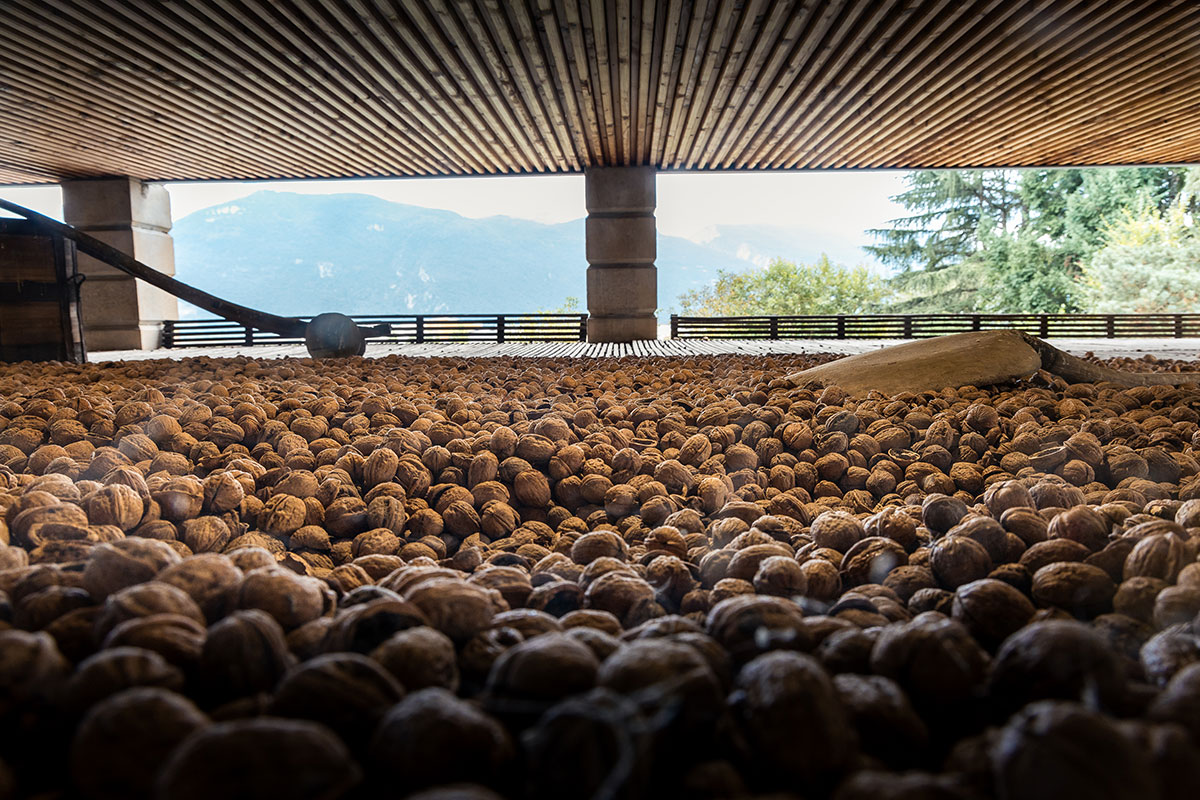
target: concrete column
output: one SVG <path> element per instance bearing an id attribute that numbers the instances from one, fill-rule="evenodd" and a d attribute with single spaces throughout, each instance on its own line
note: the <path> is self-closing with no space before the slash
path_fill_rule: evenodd
<path id="1" fill-rule="evenodd" d="M 63 182 L 64 221 L 170 276 L 175 274 L 173 243 L 169 233 L 172 224 L 169 197 L 165 187 L 126 177 Z M 78 258 L 79 272 L 87 277 L 81 287 L 81 311 L 88 350 L 154 349 L 159 346 L 161 321 L 178 319 L 178 304 L 175 297 L 81 253 Z"/>
<path id="2" fill-rule="evenodd" d="M 624 342 L 657 338 L 656 228 L 654 214 L 656 204 L 655 171 L 652 167 L 604 167 L 585 170 L 585 185 L 587 216 L 586 225 L 588 340 L 594 342 Z"/>

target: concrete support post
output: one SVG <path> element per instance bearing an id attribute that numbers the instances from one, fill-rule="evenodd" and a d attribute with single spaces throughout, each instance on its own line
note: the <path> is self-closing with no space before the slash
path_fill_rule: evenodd
<path id="1" fill-rule="evenodd" d="M 604 167 L 585 170 L 585 187 L 587 212 L 586 229 L 588 340 L 594 342 L 625 342 L 657 338 L 657 297 L 655 204 L 655 170 L 651 167 Z"/>
<path id="2" fill-rule="evenodd" d="M 165 187 L 126 177 L 109 179 L 68 181 L 62 184 L 65 221 L 170 276 L 175 274 L 173 243 L 169 233 L 172 224 L 169 197 Z M 81 288 L 81 310 L 87 348 L 91 351 L 157 348 L 160 342 L 161 321 L 178 319 L 178 304 L 175 297 L 82 254 L 78 258 L 79 272 L 87 277 Z"/>

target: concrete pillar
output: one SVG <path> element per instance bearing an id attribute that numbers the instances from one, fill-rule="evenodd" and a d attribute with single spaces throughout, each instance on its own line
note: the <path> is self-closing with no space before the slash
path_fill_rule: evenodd
<path id="1" fill-rule="evenodd" d="M 126 177 L 69 181 L 62 184 L 64 221 L 168 275 L 175 274 L 173 243 L 169 233 L 172 224 L 169 197 L 165 187 Z M 178 318 L 178 304 L 175 297 L 81 253 L 78 258 L 79 272 L 87 277 L 81 287 L 81 308 L 87 348 L 91 351 L 157 348 L 160 342 L 160 322 Z"/>
<path id="2" fill-rule="evenodd" d="M 594 342 L 624 342 L 657 338 L 657 302 L 655 194 L 656 173 L 652 167 L 602 167 L 585 171 L 586 229 L 588 340 Z"/>

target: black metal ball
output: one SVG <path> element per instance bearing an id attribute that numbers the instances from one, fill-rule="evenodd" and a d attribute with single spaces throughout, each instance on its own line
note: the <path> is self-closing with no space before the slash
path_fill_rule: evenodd
<path id="1" fill-rule="evenodd" d="M 364 334 L 353 319 L 340 313 L 323 313 L 312 319 L 307 325 L 305 339 L 307 349 L 311 357 L 319 358 L 356 356 L 364 354 L 366 343 Z"/>

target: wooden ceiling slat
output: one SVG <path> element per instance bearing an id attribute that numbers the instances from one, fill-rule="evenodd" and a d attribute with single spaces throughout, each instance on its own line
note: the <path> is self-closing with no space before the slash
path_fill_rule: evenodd
<path id="1" fill-rule="evenodd" d="M 1196 49 L 1186 36 L 1174 37 L 1176 44 L 1165 48 L 1157 29 L 1140 30 L 1120 18 L 1088 42 L 1088 46 L 1113 48 L 1104 67 L 1086 70 L 1096 83 L 1081 91 L 1073 90 L 1072 74 L 1077 75 L 1081 68 L 1066 62 L 1053 69 L 1040 70 L 1025 81 L 1025 93 L 1009 91 L 994 96 L 993 103 L 1006 109 L 1009 114 L 1022 113 L 1019 104 L 1023 101 L 1049 112 L 1042 115 L 1029 115 L 1028 131 L 1054 129 L 1055 121 L 1078 110 L 1110 109 L 1108 98 L 1130 97 L 1139 103 L 1146 94 L 1139 81 L 1177 63 L 1178 58 L 1196 54 Z M 1009 139 L 1012 132 L 1005 127 L 990 131 L 982 131 L 970 139 L 970 147 L 963 152 L 965 157 L 976 157 L 980 145 L 995 143 L 997 135 Z M 1170 20 L 1172 26 L 1183 25 L 1183 32 L 1193 37 L 1200 36 L 1200 19 L 1187 26 L 1181 18 Z M 1143 59 L 1155 55 L 1155 64 L 1149 67 L 1143 66 Z M 922 147 L 920 141 L 908 145 L 908 154 Z M 963 110 L 969 114 L 980 106 L 976 102 Z M 976 121 L 973 114 L 967 118 L 972 125 Z"/>
<path id="2" fill-rule="evenodd" d="M 572 83 L 577 93 L 577 101 L 583 112 L 584 129 L 589 136 L 589 165 L 607 163 L 613 148 L 611 117 L 606 118 L 599 94 L 599 77 L 589 55 L 590 50 L 595 50 L 590 41 L 585 45 L 584 19 L 586 15 L 578 0 L 556 0 L 561 30 L 564 40 L 564 51 L 571 74 Z"/>
<path id="3" fill-rule="evenodd" d="M 569 48 L 564 40 L 561 14 L 556 11 L 555 0 L 537 0 L 538 36 L 542 43 L 542 50 L 549 62 L 548 70 L 553 83 L 547 87 L 563 105 L 566 115 L 565 124 L 574 143 L 576 160 L 572 168 L 581 169 L 592 162 L 596 152 L 594 135 L 595 125 L 588 125 L 592 108 L 580 100 L 578 82 L 567 54 Z"/>
<path id="4" fill-rule="evenodd" d="M 618 122 L 615 106 L 612 75 L 611 56 L 606 13 L 606 3 L 601 0 L 580 0 L 579 16 L 581 37 L 590 74 L 593 81 L 592 86 L 597 113 L 604 136 L 603 164 L 620 165 L 623 147 L 619 141 Z"/>
<path id="5" fill-rule="evenodd" d="M 550 137 L 550 142 L 556 154 L 556 164 L 559 171 L 572 171 L 577 168 L 579 161 L 576 144 L 572 139 L 567 121 L 571 116 L 563 104 L 565 98 L 560 94 L 549 90 L 553 79 L 547 56 L 537 32 L 530 0 L 506 4 L 516 43 L 520 51 L 516 61 L 524 64 L 526 69 L 522 86 L 527 95 L 527 102 L 539 120 L 538 128 L 542 135 Z"/>
<path id="6" fill-rule="evenodd" d="M 1200 162 L 1200 39 L 1200 3 L 1177 0 L 882 0 L 870 3 L 847 0 L 174 0 L 168 3 L 115 0 L 8 0 L 0 24 L 0 181 L 35 183 L 108 174 L 172 180 L 578 172 L 592 165 L 649 164 L 664 170 L 837 169 Z"/>
<path id="7" fill-rule="evenodd" d="M 497 3 L 491 14 L 478 14 L 466 3 L 451 3 L 440 2 L 438 12 L 444 26 L 458 42 L 459 49 L 469 55 L 471 67 L 480 85 L 484 88 L 494 119 L 500 122 L 524 157 L 523 167 L 534 172 L 552 160 L 549 149 L 531 115 L 520 85 L 526 81 L 516 75 L 504 59 L 502 53 L 503 48 L 492 39 L 492 33 L 506 26 L 507 22 L 499 21 L 489 27 L 484 21 L 483 16 L 502 16 Z"/>
<path id="8" fill-rule="evenodd" d="M 690 14 L 692 0 L 667 0 L 663 23 L 656 28 L 656 48 L 661 55 L 661 62 L 654 99 L 654 109 L 648 137 L 650 144 L 650 164 L 663 165 L 666 133 L 669 126 L 675 97 L 674 89 L 681 63 L 679 37 L 685 35 L 687 14 Z"/>
<path id="9" fill-rule="evenodd" d="M 1104 9 L 1081 20 L 1068 14 L 1084 15 L 1088 5 L 1085 0 L 1074 0 L 1055 5 L 1053 12 L 1049 10 L 1024 30 L 1025 37 L 1012 35 L 1013 6 L 998 3 L 997 14 L 987 26 L 979 26 L 972 36 L 962 36 L 955 51 L 964 55 L 955 58 L 956 67 L 951 70 L 914 72 L 914 80 L 902 89 L 901 99 L 875 113 L 884 114 L 896 110 L 887 125 L 875 128 L 856 145 L 856 153 L 886 141 L 888 153 L 897 153 L 909 140 L 944 133 L 937 119 L 927 113 L 939 103 L 954 103 L 959 110 L 955 117 L 956 122 L 961 121 L 966 108 L 974 107 L 978 97 L 987 94 L 990 88 L 981 76 L 1000 73 L 1006 76 L 1044 70 L 1044 62 L 1037 52 L 1036 43 L 1038 32 L 1050 32 L 1065 19 L 1072 21 L 1070 26 L 1079 32 L 1078 23 L 1102 24 L 1109 18 Z M 816 158 L 828 158 L 828 150 L 838 146 L 834 143 Z M 909 109 L 899 112 L 899 103 L 909 101 Z M 970 93 L 963 92 L 960 87 L 968 84 L 974 87 Z M 999 122 L 1004 111 L 997 106 L 995 117 Z M 990 30 L 999 34 L 989 39 L 982 38 Z M 925 126 L 914 124 L 919 120 L 928 120 Z M 911 97 L 921 98 L 918 103 L 911 103 Z"/>
<path id="10" fill-rule="evenodd" d="M 284 137 L 292 130 L 310 132 L 304 140 L 307 146 L 320 152 L 341 151 L 363 174 L 376 175 L 382 172 L 373 162 L 387 162 L 388 158 L 376 150 L 371 141 L 361 141 L 344 148 L 338 136 L 340 121 L 336 109 L 352 106 L 357 97 L 326 93 L 322 88 L 328 81 L 319 77 L 308 83 L 327 104 L 310 106 L 309 111 L 300 106 L 285 63 L 278 55 L 265 48 L 258 51 L 244 46 L 226 32 L 228 23 L 219 4 L 207 6 L 208 14 L 201 15 L 184 3 L 150 4 L 138 8 L 135 15 L 156 26 L 163 43 L 153 42 L 151 36 L 142 37 L 142 46 L 153 47 L 159 52 L 168 47 L 181 54 L 202 53 L 204 57 L 189 59 L 199 66 L 198 82 L 214 102 L 239 107 L 238 113 L 252 120 L 261 115 L 268 117 Z M 309 126 L 314 109 L 325 114 L 325 129 L 313 131 Z M 110 0 L 99 0 L 115 12 L 131 14 L 136 11 Z M 222 101 L 216 95 L 223 91 L 228 93 L 231 101 Z M 371 162 L 363 163 L 364 154 L 371 155 Z"/>
<path id="11" fill-rule="evenodd" d="M 76 89 L 95 97 L 93 109 L 106 108 L 104 93 L 98 86 L 99 81 L 108 81 L 115 87 L 125 87 L 115 95 L 123 100 L 118 103 L 109 98 L 107 107 L 115 113 L 123 113 L 128 106 L 144 106 L 167 119 L 178 120 L 201 136 L 208 135 L 217 139 L 229 138 L 228 134 L 240 130 L 252 146 L 245 148 L 253 152 L 257 140 L 254 123 L 242 124 L 235 111 L 190 89 L 197 77 L 187 72 L 168 72 L 161 78 L 145 66 L 138 75 L 127 74 L 122 70 L 106 68 L 105 55 L 91 53 L 78 47 L 77 41 L 70 41 L 69 29 L 64 31 L 62 22 L 55 26 L 51 18 L 22 15 L 28 11 L 44 14 L 47 5 L 35 4 L 34 9 L 23 8 L 14 3 L 8 10 L 8 15 L 31 20 L 23 50 L 32 42 L 39 46 L 25 55 L 25 60 L 36 59 L 45 51 L 54 51 L 58 60 L 43 72 L 47 78 L 62 84 L 63 93 Z M 286 148 L 279 147 L 273 156 L 286 165 L 290 159 Z M 92 27 L 91 37 L 102 42 L 109 40 L 101 29 Z M 319 156 L 319 151 L 310 151 L 302 141 L 296 149 L 302 155 Z M 136 91 L 143 82 L 153 87 L 153 91 Z M 129 29 L 126 36 L 134 38 L 140 35 L 136 29 Z M 209 127 L 208 120 L 219 120 L 222 125 Z M 189 82 L 184 85 L 172 85 L 171 80 Z M 75 136 L 84 142 L 88 137 L 76 132 Z M 77 65 L 79 78 L 70 80 Z M 152 127 L 147 134 L 152 140 L 155 134 Z M 70 135 L 71 125 L 61 129 Z M 66 37 L 59 48 L 60 37 Z M 128 63 L 141 63 L 131 59 Z"/>
<path id="12" fill-rule="evenodd" d="M 797 121 L 789 125 L 780 125 L 763 143 L 762 150 L 764 163 L 777 163 L 780 149 L 785 145 L 791 131 L 808 120 L 819 117 L 821 101 L 837 92 L 839 75 L 856 63 L 863 64 L 869 60 L 863 50 L 892 33 L 894 28 L 902 23 L 905 15 L 896 10 L 904 5 L 902 0 L 865 4 L 850 4 L 863 14 L 856 19 L 839 26 L 845 33 L 832 41 L 823 49 L 826 56 L 815 63 L 811 76 L 806 82 L 808 88 L 798 104 L 788 112 L 788 116 Z"/>
<path id="13" fill-rule="evenodd" d="M 978 76 L 967 72 L 965 67 L 975 50 L 1017 10 L 1013 4 L 1004 0 L 991 0 L 981 8 L 958 3 L 931 24 L 937 46 L 918 49 L 919 57 L 898 73 L 900 80 L 880 79 L 883 89 L 877 97 L 872 94 L 870 82 L 862 88 L 872 106 L 868 115 L 864 114 L 858 125 L 851 125 L 843 115 L 837 115 L 838 123 L 816 131 L 810 129 L 799 133 L 806 138 L 793 145 L 797 153 L 809 154 L 831 137 L 835 137 L 837 148 L 847 148 L 867 140 L 883 142 L 879 147 L 887 147 L 912 126 L 913 108 L 940 87 L 957 86 L 956 79 L 964 82 L 980 80 Z M 906 120 L 902 127 L 899 122 L 900 118 Z M 818 161 L 810 157 L 806 161 Z"/>
<path id="14" fill-rule="evenodd" d="M 831 131 L 850 128 L 864 106 L 871 107 L 874 97 L 873 87 L 887 80 L 888 76 L 911 71 L 914 60 L 920 57 L 928 60 L 937 58 L 941 51 L 931 48 L 923 49 L 911 45 L 923 33 L 931 37 L 942 35 L 962 18 L 964 4 L 951 0 L 941 2 L 922 4 L 919 9 L 904 5 L 898 6 L 895 12 L 898 16 L 886 32 L 868 42 L 869 53 L 855 60 L 851 74 L 839 76 L 840 91 L 830 92 L 814 106 L 789 137 L 789 145 L 783 145 L 785 150 L 799 150 L 798 142 L 803 142 L 805 147 L 817 147 L 807 143 L 809 137 Z"/>
<path id="15" fill-rule="evenodd" d="M 456 158 L 441 149 L 445 141 L 439 134 L 445 129 L 443 120 L 426 112 L 428 97 L 417 85 L 404 82 L 389 82 L 368 51 L 361 35 L 355 37 L 343 26 L 350 23 L 345 16 L 336 13 L 337 7 L 319 2 L 300 0 L 261 3 L 253 0 L 253 5 L 264 14 L 272 14 L 284 23 L 283 30 L 310 30 L 330 84 L 339 86 L 354 101 L 338 115 L 338 126 L 330 138 L 338 138 L 350 133 L 352 142 L 370 142 L 386 148 L 381 158 L 386 159 L 405 144 L 428 172 L 437 172 L 439 164 L 461 163 L 477 156 L 468 149 L 458 151 Z M 409 118 L 399 117 L 384 99 L 398 103 Z M 471 168 L 446 166 L 441 171 L 462 172 Z M 401 132 L 406 132 L 410 135 L 401 139 Z"/>
<path id="16" fill-rule="evenodd" d="M 672 107 L 672 114 L 668 128 L 663 157 L 664 165 L 680 167 L 679 145 L 685 135 L 691 108 L 696 99 L 696 86 L 703 68 L 706 44 L 714 25 L 717 0 L 696 0 L 687 28 L 687 37 L 677 81 L 674 88 L 676 99 Z"/>
<path id="17" fill-rule="evenodd" d="M 761 58 L 766 56 L 758 47 L 763 40 L 770 38 L 761 23 L 767 11 L 768 0 L 747 0 L 737 21 L 729 56 L 718 64 L 714 90 L 708 102 L 706 113 L 701 116 L 696 136 L 689 142 L 685 162 L 690 168 L 694 168 L 702 162 L 714 134 L 722 131 L 730 124 L 727 112 L 731 106 L 729 101 L 737 86 L 744 80 L 750 82 L 744 72 L 747 62 L 756 55 Z"/>

